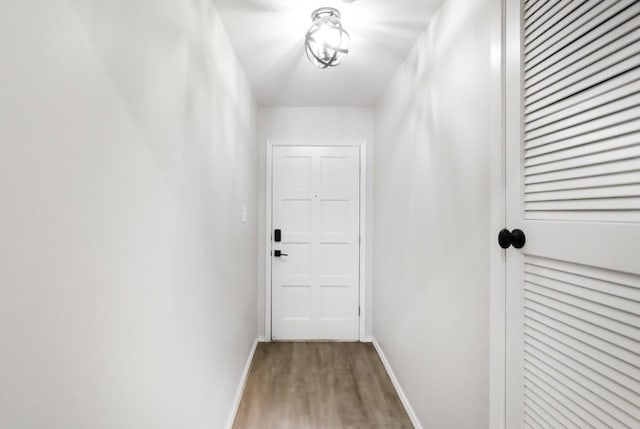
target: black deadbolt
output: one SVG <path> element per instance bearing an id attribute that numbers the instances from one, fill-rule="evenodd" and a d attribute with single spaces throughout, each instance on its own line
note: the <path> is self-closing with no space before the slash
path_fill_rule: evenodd
<path id="1" fill-rule="evenodd" d="M 274 242 L 281 242 L 281 230 L 279 229 L 275 229 L 274 232 Z"/>
<path id="2" fill-rule="evenodd" d="M 526 237 L 523 231 L 519 229 L 515 229 L 512 231 L 507 230 L 509 229 L 504 229 L 499 232 L 498 241 L 501 248 L 506 249 L 512 246 L 517 249 L 523 248 L 526 242 Z"/>

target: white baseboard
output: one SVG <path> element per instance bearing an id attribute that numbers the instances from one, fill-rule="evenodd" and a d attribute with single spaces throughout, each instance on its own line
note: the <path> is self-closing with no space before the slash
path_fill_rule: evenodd
<path id="1" fill-rule="evenodd" d="M 403 405 L 415 429 L 423 429 L 423 428 L 416 415 L 412 407 L 399 382 L 378 342 L 373 337 L 372 341 L 375 348 L 392 382 Z"/>
<path id="2" fill-rule="evenodd" d="M 249 372 L 253 359 L 257 346 L 259 339 L 256 339 L 253 344 L 250 350 L 249 355 L 240 379 L 232 405 L 232 409 L 228 421 L 226 428 L 232 429 L 242 398 L 246 384 Z"/>
<path id="3" fill-rule="evenodd" d="M 367 343 L 373 343 L 374 341 L 374 339 L 372 337 L 368 336 L 363 336 L 360 342 Z"/>
<path id="4" fill-rule="evenodd" d="M 260 343 L 265 342 L 269 342 L 266 338 L 265 336 L 258 336 L 257 341 Z"/>

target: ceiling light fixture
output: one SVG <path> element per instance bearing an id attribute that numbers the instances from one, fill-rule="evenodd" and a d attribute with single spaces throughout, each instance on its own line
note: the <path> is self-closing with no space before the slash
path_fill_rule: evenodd
<path id="1" fill-rule="evenodd" d="M 319 68 L 325 69 L 329 67 L 334 67 L 343 62 L 349 52 L 350 36 L 343 27 L 341 21 L 341 14 L 336 8 L 324 7 L 314 11 L 312 15 L 313 24 L 306 35 L 306 54 L 310 61 Z"/>

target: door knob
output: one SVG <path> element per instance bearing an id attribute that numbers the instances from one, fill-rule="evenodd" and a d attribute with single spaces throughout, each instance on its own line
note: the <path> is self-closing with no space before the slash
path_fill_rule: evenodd
<path id="1" fill-rule="evenodd" d="M 515 229 L 512 231 L 507 230 L 509 229 L 504 229 L 500 231 L 498 238 L 498 242 L 501 248 L 506 249 L 512 246 L 517 249 L 523 248 L 526 242 L 526 237 L 523 231 L 519 229 Z"/>
<path id="2" fill-rule="evenodd" d="M 281 250 L 276 250 L 275 249 L 274 254 L 275 257 L 288 256 L 288 254 L 284 253 L 283 254 Z"/>

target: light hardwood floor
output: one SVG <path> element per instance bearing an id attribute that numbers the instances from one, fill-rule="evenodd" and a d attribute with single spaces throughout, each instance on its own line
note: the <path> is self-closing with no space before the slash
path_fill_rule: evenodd
<path id="1" fill-rule="evenodd" d="M 233 428 L 240 429 L 409 429 L 413 427 L 383 366 L 373 346 L 366 343 L 260 343 L 256 351 L 245 390 Z"/>

